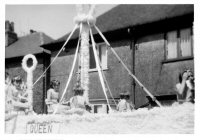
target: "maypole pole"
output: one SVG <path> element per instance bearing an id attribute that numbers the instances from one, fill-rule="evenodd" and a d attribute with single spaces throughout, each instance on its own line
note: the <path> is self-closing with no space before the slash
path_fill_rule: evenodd
<path id="1" fill-rule="evenodd" d="M 89 62 L 90 58 L 89 53 L 89 35 L 90 25 L 92 25 L 94 24 L 96 19 L 93 17 L 94 11 L 94 5 L 87 5 L 81 4 L 83 5 L 77 5 L 77 10 L 78 14 L 75 18 L 75 22 L 80 25 L 81 31 L 81 38 L 80 55 L 80 64 L 81 68 L 80 73 L 80 83 L 82 87 L 84 90 L 84 96 L 88 104 L 89 102 L 89 72 L 88 74 L 89 68 Z"/>

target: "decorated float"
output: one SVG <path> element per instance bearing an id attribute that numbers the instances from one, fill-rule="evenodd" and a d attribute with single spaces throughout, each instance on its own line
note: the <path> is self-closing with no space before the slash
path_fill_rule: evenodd
<path id="1" fill-rule="evenodd" d="M 194 133 L 194 105 L 190 103 L 186 103 L 181 105 L 177 104 L 170 106 L 162 106 L 161 104 L 148 90 L 127 67 L 95 24 L 96 20 L 94 14 L 95 5 L 77 5 L 78 14 L 75 18 L 75 26 L 60 50 L 56 56 L 51 62 L 42 75 L 33 83 L 33 73 L 37 63 L 35 56 L 31 54 L 25 56 L 22 62 L 22 67 L 27 73 L 27 87 L 28 103 L 29 105 L 27 113 L 18 113 L 26 109 L 20 106 L 15 106 L 6 114 L 5 121 L 5 133 L 18 133 L 22 134 L 39 133 L 54 133 L 73 134 L 77 133 L 82 134 L 99 134 L 101 133 L 106 134 L 127 133 L 131 134 L 136 133 Z M 112 95 L 105 76 L 102 70 L 95 44 L 91 27 L 94 27 L 99 34 L 116 57 L 128 73 L 151 98 L 159 106 L 149 110 L 146 108 L 136 110 L 128 112 L 118 112 L 112 107 L 110 105 L 107 94 L 109 92 L 112 98 Z M 32 89 L 33 87 L 47 71 L 59 55 L 65 48 L 66 45 L 77 28 L 79 28 L 79 37 L 71 70 L 63 92 L 58 104 L 52 114 L 36 114 L 33 109 L 33 93 Z M 78 72 L 77 81 L 84 90 L 83 96 L 89 105 L 89 91 L 88 87 L 89 81 L 89 77 L 88 73 L 89 67 L 89 38 L 91 39 L 94 56 L 103 93 L 107 101 L 107 105 L 102 105 L 101 111 L 96 114 L 87 112 L 81 109 L 70 109 L 64 112 L 58 111 L 63 102 L 64 96 L 69 86 L 69 84 L 72 78 L 77 60 L 79 65 Z M 32 59 L 33 63 L 31 67 L 26 66 L 28 59 Z"/>

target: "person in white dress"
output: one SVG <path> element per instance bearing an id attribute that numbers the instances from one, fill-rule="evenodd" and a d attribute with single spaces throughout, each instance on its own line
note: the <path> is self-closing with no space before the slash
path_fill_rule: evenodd
<path id="1" fill-rule="evenodd" d="M 85 110 L 87 109 L 89 111 L 91 110 L 87 108 L 90 108 L 90 106 L 87 102 L 83 95 L 84 91 L 84 89 L 79 85 L 81 84 L 77 83 L 74 89 L 74 96 L 70 98 L 70 105 L 71 109 L 77 108 Z"/>
<path id="2" fill-rule="evenodd" d="M 45 102 L 47 106 L 47 110 L 48 114 L 49 114 L 53 113 L 58 103 L 59 99 L 59 92 L 60 82 L 57 80 L 52 80 L 50 84 L 50 89 L 48 89 L 47 93 L 47 97 L 45 101 Z"/>
<path id="3" fill-rule="evenodd" d="M 120 112 L 124 112 L 131 111 L 131 107 L 129 103 L 127 101 L 127 97 L 125 96 L 128 96 L 124 93 L 120 93 L 120 99 L 117 106 L 117 110 Z"/>
<path id="4" fill-rule="evenodd" d="M 8 72 L 6 72 L 5 75 L 5 113 L 7 113 L 11 111 L 13 109 L 12 104 L 12 95 L 11 97 L 12 93 L 11 94 L 12 90 L 12 85 L 10 77 Z"/>
<path id="5" fill-rule="evenodd" d="M 30 104 L 28 102 L 28 98 L 25 90 L 21 88 L 22 80 L 23 79 L 19 76 L 15 76 L 12 80 L 12 82 L 8 82 L 10 81 L 9 78 L 7 78 L 6 83 L 6 109 L 7 111 L 9 107 L 9 110 L 16 111 L 18 112 L 21 111 L 25 112 L 27 114 L 30 107 Z"/>
<path id="6" fill-rule="evenodd" d="M 61 104 L 59 104 L 59 94 L 60 82 L 57 80 L 52 80 L 50 84 L 50 88 L 47 92 L 47 97 L 45 101 L 45 102 L 47 106 L 47 110 L 48 114 L 51 114 L 57 109 L 56 113 L 58 114 L 62 113 L 70 108 L 69 106 Z"/>

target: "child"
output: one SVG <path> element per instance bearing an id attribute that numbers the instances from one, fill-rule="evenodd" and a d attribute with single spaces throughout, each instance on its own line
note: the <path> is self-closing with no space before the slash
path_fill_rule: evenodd
<path id="1" fill-rule="evenodd" d="M 6 72 L 5 75 L 5 91 L 7 94 L 9 87 L 10 85 L 11 87 L 11 82 L 10 77 L 8 72 Z"/>
<path id="2" fill-rule="evenodd" d="M 20 102 L 24 102 L 22 103 L 27 102 L 28 102 L 27 94 L 26 93 L 26 89 L 25 89 L 21 87 L 25 85 L 25 83 L 21 80 L 23 79 L 19 76 L 17 76 L 13 78 L 12 83 L 13 84 L 15 89 L 13 90 L 16 92 L 13 93 L 14 97 L 15 98 L 17 98 L 15 99 L 19 101 Z"/>
<path id="3" fill-rule="evenodd" d="M 83 97 L 84 89 L 78 84 L 77 83 L 74 89 L 74 95 L 70 100 L 70 107 L 73 108 L 78 108 L 86 110 L 86 109 L 89 110 L 90 110 L 90 106 L 87 104 L 86 99 Z"/>
<path id="4" fill-rule="evenodd" d="M 6 72 L 5 75 L 5 112 L 7 113 L 11 111 L 12 109 L 12 97 L 11 99 L 12 95 L 11 97 L 12 93 L 12 87 L 11 80 L 9 75 L 10 74 Z"/>
<path id="5" fill-rule="evenodd" d="M 16 111 L 24 111 L 26 114 L 28 110 L 30 107 L 30 103 L 29 105 L 27 97 L 22 96 L 26 93 L 23 92 L 26 92 L 21 89 L 22 80 L 20 76 L 17 76 L 12 79 L 12 84 L 10 88 L 10 92 L 9 94 L 12 100 L 11 101 L 13 106 Z"/>
<path id="6" fill-rule="evenodd" d="M 182 74 L 179 74 L 179 83 L 176 84 L 177 94 L 177 99 L 179 103 L 190 102 L 194 103 L 194 97 L 195 99 L 194 92 L 194 80 L 193 73 L 189 70 L 184 71 Z"/>
<path id="7" fill-rule="evenodd" d="M 54 112 L 55 109 L 58 103 L 59 96 L 59 92 L 60 82 L 57 80 L 52 80 L 50 84 L 50 88 L 47 92 L 47 100 L 46 98 L 45 102 L 47 105 L 47 110 L 49 114 Z"/>
<path id="8" fill-rule="evenodd" d="M 124 112 L 131 111 L 130 105 L 127 101 L 127 97 L 129 97 L 124 93 L 120 93 L 120 100 L 117 106 L 117 110 L 120 112 Z"/>
<path id="9" fill-rule="evenodd" d="M 57 111 L 55 113 L 58 114 L 63 113 L 67 110 L 71 108 L 70 107 L 62 104 L 63 103 L 59 104 L 59 94 L 60 82 L 57 80 L 52 80 L 50 84 L 50 88 L 47 92 L 47 100 L 46 98 L 45 102 L 47 106 L 47 110 L 48 114 L 50 114 L 54 113 L 54 112 L 57 108 Z"/>
<path id="10" fill-rule="evenodd" d="M 124 94 L 124 97 L 128 105 L 129 104 L 128 106 L 130 106 L 131 111 L 132 110 L 135 110 L 135 106 L 134 105 L 130 100 L 130 94 L 127 90 Z"/>

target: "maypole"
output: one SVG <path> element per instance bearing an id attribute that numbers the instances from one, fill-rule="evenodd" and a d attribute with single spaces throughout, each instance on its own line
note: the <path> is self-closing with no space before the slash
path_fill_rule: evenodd
<path id="1" fill-rule="evenodd" d="M 84 90 L 84 96 L 88 104 L 89 102 L 89 72 L 88 74 L 89 68 L 89 62 L 90 58 L 89 51 L 89 35 L 90 25 L 92 25 L 94 24 L 96 19 L 93 17 L 94 11 L 94 5 L 87 5 L 81 4 L 83 5 L 77 5 L 77 11 L 78 15 L 75 18 L 75 22 L 80 25 L 81 31 L 81 38 L 80 55 L 80 68 L 81 66 L 80 75 L 80 83 L 82 87 Z"/>

